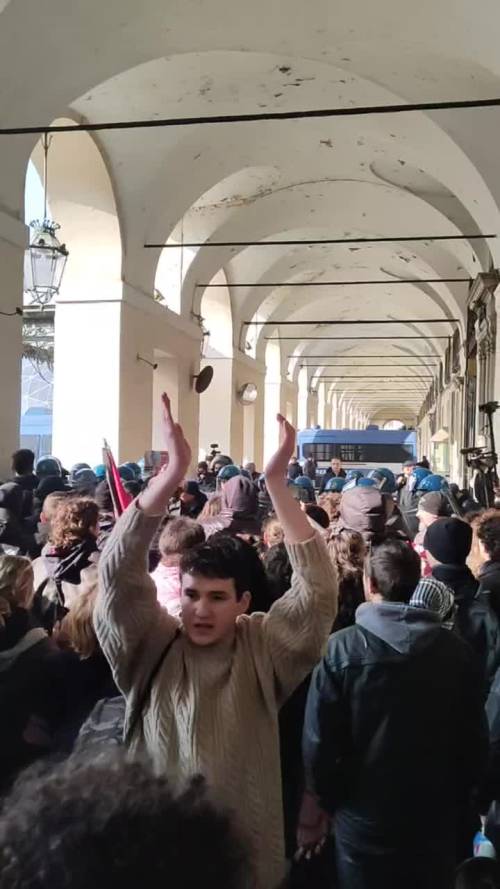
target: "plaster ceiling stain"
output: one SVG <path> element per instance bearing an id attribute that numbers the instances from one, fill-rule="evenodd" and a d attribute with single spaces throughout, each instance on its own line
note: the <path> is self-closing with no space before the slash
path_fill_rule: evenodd
<path id="1" fill-rule="evenodd" d="M 322 139 L 324 140 L 320 140 L 320 146 L 323 146 L 332 149 L 334 148 L 333 144 L 331 139 Z"/>
<path id="2" fill-rule="evenodd" d="M 290 75 L 292 70 L 291 66 L 282 65 L 284 66 L 278 66 L 278 71 L 283 74 L 288 75 Z"/>
<path id="3" fill-rule="evenodd" d="M 199 95 L 202 96 L 209 94 L 213 87 L 214 83 L 212 78 L 207 77 L 202 81 L 202 85 L 199 90 Z"/>

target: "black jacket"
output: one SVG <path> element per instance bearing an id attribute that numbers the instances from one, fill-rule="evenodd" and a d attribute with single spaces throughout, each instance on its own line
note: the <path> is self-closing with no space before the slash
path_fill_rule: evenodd
<path id="1" fill-rule="evenodd" d="M 330 479 L 337 478 L 346 478 L 346 473 L 344 469 L 341 469 L 337 474 L 329 467 L 326 471 L 321 480 L 320 493 L 324 492 L 327 483 Z"/>
<path id="2" fill-rule="evenodd" d="M 490 606 L 500 621 L 500 562 L 496 561 L 487 561 L 482 567 L 479 576 L 479 594 L 487 599 Z"/>
<path id="3" fill-rule="evenodd" d="M 32 515 L 33 507 L 33 493 L 39 483 L 37 476 L 32 473 L 21 476 L 15 476 L 11 481 L 19 486 L 23 492 L 23 505 L 22 514 L 23 518 L 27 518 Z"/>
<path id="4" fill-rule="evenodd" d="M 456 810 L 468 800 L 486 750 L 482 685 L 471 651 L 458 636 L 442 628 L 436 614 L 397 603 L 363 604 L 356 613 L 356 625 L 331 636 L 326 654 L 313 675 L 308 698 L 303 745 L 308 786 L 316 791 L 325 810 L 335 814 L 336 834 L 347 829 L 355 842 L 387 846 L 402 841 L 422 843 L 436 827 L 432 814 L 438 813 L 440 823 L 452 823 Z"/>
<path id="5" fill-rule="evenodd" d="M 299 477 L 303 474 L 301 466 L 298 462 L 289 463 L 287 471 L 287 476 L 290 481 L 294 481 L 295 479 Z"/>
<path id="6" fill-rule="evenodd" d="M 466 565 L 438 565 L 433 568 L 432 575 L 438 580 L 446 584 L 454 592 L 456 609 L 455 620 L 455 629 L 471 646 L 476 656 L 488 690 L 500 665 L 500 627 L 499 622 L 485 595 L 480 595 L 478 583 Z"/>
<path id="7" fill-rule="evenodd" d="M 419 520 L 417 516 L 418 505 L 420 497 L 417 493 L 411 491 L 407 483 L 401 490 L 399 496 L 399 508 L 409 534 L 412 540 L 414 539 L 419 529 Z"/>
<path id="8" fill-rule="evenodd" d="M 15 482 L 10 482 L 0 486 L 0 544 L 16 547 L 21 555 L 28 555 L 34 559 L 38 554 L 38 549 L 35 543 L 34 536 L 30 533 L 23 520 L 23 489 Z"/>
<path id="9" fill-rule="evenodd" d="M 315 461 L 310 461 L 306 460 L 303 466 L 303 474 L 314 482 L 316 479 L 316 473 L 317 467 Z"/>
<path id="10" fill-rule="evenodd" d="M 37 758 L 53 749 L 55 730 L 66 715 L 70 701 L 70 690 L 67 683 L 67 657 L 58 650 L 42 629 L 34 624 L 30 615 L 22 609 L 15 609 L 0 632 L 0 711 L 1 715 L 0 734 L 0 794 L 7 790 L 19 771 Z"/>

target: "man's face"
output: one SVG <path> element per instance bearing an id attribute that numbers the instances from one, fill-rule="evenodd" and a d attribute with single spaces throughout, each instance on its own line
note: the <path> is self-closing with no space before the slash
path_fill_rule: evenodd
<path id="1" fill-rule="evenodd" d="M 414 468 L 413 464 L 408 466 L 403 466 L 403 473 L 407 480 L 412 473 Z"/>
<path id="2" fill-rule="evenodd" d="M 340 472 L 342 465 L 340 459 L 335 458 L 331 460 L 331 466 L 332 470 L 336 475 Z"/>
<path id="3" fill-rule="evenodd" d="M 195 496 L 185 491 L 182 491 L 180 498 L 181 502 L 185 503 L 186 504 L 190 504 L 196 499 Z"/>
<path id="4" fill-rule="evenodd" d="M 252 596 L 246 591 L 238 601 L 233 579 L 208 578 L 199 575 L 183 574 L 182 579 L 182 619 L 187 635 L 193 644 L 203 646 L 211 646 L 233 635 L 237 618 L 248 610 Z"/>

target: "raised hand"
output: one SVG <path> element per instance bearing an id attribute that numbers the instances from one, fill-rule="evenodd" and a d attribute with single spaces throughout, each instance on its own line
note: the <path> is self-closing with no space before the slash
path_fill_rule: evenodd
<path id="1" fill-rule="evenodd" d="M 285 478 L 287 471 L 288 464 L 295 451 L 296 431 L 288 421 L 279 413 L 277 419 L 279 426 L 279 444 L 277 450 L 270 459 L 265 469 L 266 479 Z"/>
<path id="2" fill-rule="evenodd" d="M 295 430 L 281 414 L 276 417 L 279 424 L 279 442 L 278 449 L 269 461 L 265 469 L 266 484 L 278 518 L 283 528 L 286 540 L 291 544 L 306 540 L 314 534 L 305 514 L 300 508 L 287 486 L 286 476 L 288 464 L 294 452 L 296 435 Z"/>
<path id="3" fill-rule="evenodd" d="M 183 481 L 191 461 L 191 449 L 184 436 L 182 428 L 172 417 L 170 400 L 165 392 L 162 396 L 162 424 L 166 449 L 168 453 L 168 463 L 163 472 L 156 476 L 142 493 L 139 498 L 139 506 L 147 515 L 161 515 L 167 510 L 170 497 Z"/>
<path id="4" fill-rule="evenodd" d="M 171 411 L 171 403 L 167 393 L 162 393 L 162 425 L 166 449 L 168 453 L 168 465 L 165 472 L 179 483 L 183 480 L 191 461 L 191 449 L 184 436 L 182 428 L 179 424 L 174 422 Z"/>

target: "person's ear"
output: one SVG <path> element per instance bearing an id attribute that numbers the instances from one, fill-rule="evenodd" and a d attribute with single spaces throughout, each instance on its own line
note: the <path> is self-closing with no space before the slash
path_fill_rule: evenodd
<path id="1" fill-rule="evenodd" d="M 365 599 L 368 602 L 372 601 L 378 596 L 378 592 L 376 587 L 372 579 L 369 575 L 366 570 L 364 570 L 363 577 L 363 583 Z"/>
<path id="2" fill-rule="evenodd" d="M 250 607 L 252 599 L 252 595 L 249 591 L 245 591 L 241 597 L 238 602 L 238 608 L 239 614 L 243 614 L 247 613 Z"/>

